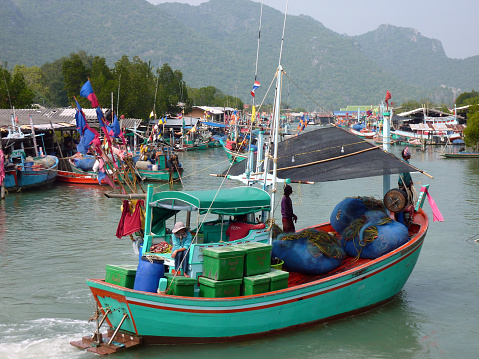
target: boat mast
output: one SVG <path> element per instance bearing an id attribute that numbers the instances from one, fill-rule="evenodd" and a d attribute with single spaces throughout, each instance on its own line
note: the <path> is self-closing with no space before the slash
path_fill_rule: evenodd
<path id="1" fill-rule="evenodd" d="M 275 96 L 273 117 L 274 135 L 274 144 L 273 167 L 273 179 L 271 199 L 271 215 L 274 219 L 275 198 L 275 194 L 277 190 L 277 168 L 278 150 L 279 128 L 280 111 L 281 103 L 281 94 L 282 76 L 283 70 L 281 64 L 283 46 L 287 12 L 288 4 L 288 0 L 287 0 L 284 20 L 282 37 L 278 68 L 276 73 L 277 78 Z M 266 175 L 265 180 L 266 182 Z"/>

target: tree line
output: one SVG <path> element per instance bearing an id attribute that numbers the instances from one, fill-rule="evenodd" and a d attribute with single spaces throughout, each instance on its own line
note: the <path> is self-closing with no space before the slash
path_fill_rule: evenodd
<path id="1" fill-rule="evenodd" d="M 90 107 L 89 101 L 79 96 L 80 89 L 89 78 L 101 106 L 105 108 L 113 108 L 118 114 L 130 118 L 148 119 L 153 110 L 158 119 L 168 114 L 175 116 L 182 111 L 189 112 L 194 105 L 243 108 L 243 102 L 238 98 L 225 94 L 213 86 L 209 86 L 197 89 L 188 87 L 180 70 L 174 70 L 166 63 L 155 69 L 150 62 L 142 61 L 137 55 L 130 60 L 127 56 L 122 56 L 110 69 L 104 57 L 89 55 L 82 51 L 40 66 L 27 67 L 23 65 L 17 65 L 9 71 L 6 64 L 0 66 L 1 77 L 0 86 L 0 108 L 31 108 L 36 104 L 46 107 L 67 107 L 73 105 L 74 95 L 82 106 Z"/>

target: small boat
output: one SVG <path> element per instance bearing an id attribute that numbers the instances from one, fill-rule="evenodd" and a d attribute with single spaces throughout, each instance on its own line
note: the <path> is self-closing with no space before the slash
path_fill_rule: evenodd
<path id="1" fill-rule="evenodd" d="M 63 182 L 75 184 L 98 185 L 99 185 L 97 177 L 97 175 L 92 175 L 84 173 L 80 173 L 68 171 L 60 171 L 59 169 L 57 176 L 57 180 L 61 182 Z M 106 182 L 102 181 L 102 184 L 106 184 Z"/>
<path id="2" fill-rule="evenodd" d="M 244 160 L 248 157 L 247 153 L 243 152 L 237 152 L 233 150 L 230 146 L 221 139 L 219 141 L 221 144 L 225 153 L 226 153 L 228 159 L 230 163 L 238 163 Z M 233 142 L 235 141 L 230 141 Z"/>
<path id="3" fill-rule="evenodd" d="M 14 151 L 10 157 L 10 162 L 5 163 L 5 188 L 9 191 L 20 191 L 46 187 L 52 184 L 56 180 L 58 163 L 59 161 L 57 157 L 49 155 L 44 157 L 37 157 L 33 158 L 33 161 L 26 161 L 25 153 L 22 151 Z"/>
<path id="4" fill-rule="evenodd" d="M 181 144 L 177 144 L 175 148 L 179 149 L 181 151 L 203 150 L 205 150 L 209 149 L 209 143 L 203 141 L 195 140 L 196 141 L 188 140 L 183 140 L 185 141 Z"/>
<path id="5" fill-rule="evenodd" d="M 351 127 L 350 128 L 350 132 L 359 137 L 365 139 L 373 139 L 374 137 L 377 133 L 368 129 L 363 129 L 359 130 L 359 131 Z"/>
<path id="6" fill-rule="evenodd" d="M 373 137 L 373 141 L 378 144 L 383 144 L 383 139 L 382 135 L 377 134 Z M 390 144 L 394 144 L 398 141 L 390 139 Z"/>
<path id="7" fill-rule="evenodd" d="M 420 138 L 409 138 L 408 141 L 408 145 L 414 147 L 421 147 L 423 144 Z"/>
<path id="8" fill-rule="evenodd" d="M 452 153 L 443 153 L 440 155 L 446 158 L 479 158 L 479 152 L 475 152 L 463 151 L 462 152 Z"/>

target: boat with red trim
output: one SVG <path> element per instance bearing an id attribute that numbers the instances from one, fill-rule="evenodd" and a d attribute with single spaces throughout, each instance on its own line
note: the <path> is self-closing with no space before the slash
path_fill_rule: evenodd
<path id="1" fill-rule="evenodd" d="M 200 297 L 198 290 L 194 296 L 187 296 L 137 290 L 102 279 L 88 279 L 87 283 L 103 316 L 111 329 L 106 337 L 111 338 L 115 329 L 119 329 L 120 337 L 116 334 L 115 342 L 125 337 L 143 344 L 166 344 L 226 342 L 250 339 L 298 329 L 367 311 L 383 304 L 392 299 L 403 287 L 417 262 L 428 227 L 428 217 L 422 209 L 418 209 L 409 228 L 409 241 L 402 246 L 376 259 L 345 258 L 339 267 L 328 273 L 317 275 L 290 272 L 287 287 L 279 290 L 251 295 L 217 298 Z M 172 264 L 168 254 L 148 253 L 147 249 L 155 242 L 165 240 L 169 237 L 165 221 L 183 209 L 188 210 L 190 219 L 193 213 L 205 213 L 209 207 L 211 214 L 251 213 L 269 210 L 269 194 L 255 187 L 241 187 L 219 191 L 173 192 L 153 193 L 153 187 L 149 186 L 146 201 L 146 218 L 143 255 L 164 257 L 164 264 Z M 221 222 L 216 221 L 213 225 L 219 230 L 214 232 L 207 222 L 198 230 L 193 230 L 204 242 L 191 244 L 189 262 L 189 273 L 196 281 L 196 290 L 203 274 L 203 251 L 208 248 L 254 242 L 267 242 L 268 230 L 251 230 L 248 237 L 229 243 L 221 230 Z M 78 342 L 72 342 L 74 346 L 96 350 L 90 345 L 95 341 L 89 336 Z M 310 227 L 340 236 L 328 222 Z M 102 350 L 110 348 L 105 344 Z M 116 352 L 115 345 L 109 345 Z"/>

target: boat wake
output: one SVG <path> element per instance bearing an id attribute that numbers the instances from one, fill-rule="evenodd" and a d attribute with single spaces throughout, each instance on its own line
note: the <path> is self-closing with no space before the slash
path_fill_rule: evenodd
<path id="1" fill-rule="evenodd" d="M 84 352 L 81 352 L 69 345 L 69 342 L 88 332 L 94 333 L 94 327 L 92 323 L 88 323 L 84 320 L 77 320 L 65 318 L 43 318 L 14 324 L 0 324 L 0 336 L 2 340 L 0 343 L 0 358 L 11 359 L 51 358 L 49 359 L 78 358 L 84 356 Z"/>

